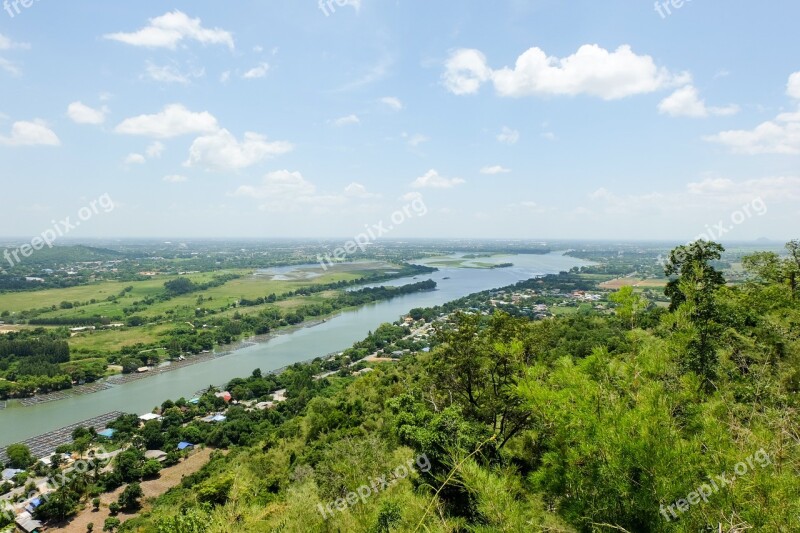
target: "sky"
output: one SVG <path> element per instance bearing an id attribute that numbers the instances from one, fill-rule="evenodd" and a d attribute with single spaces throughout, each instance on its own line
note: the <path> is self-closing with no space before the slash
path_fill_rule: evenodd
<path id="1" fill-rule="evenodd" d="M 0 15 L 0 236 L 30 237 L 57 226 L 74 238 L 170 237 L 201 238 L 349 237 L 382 224 L 384 237 L 691 240 L 702 235 L 721 241 L 796 238 L 800 213 L 800 3 L 787 0 L 764 2 L 693 0 L 511 0 L 495 2 L 396 0 L 280 0 L 135 2 L 8 0 Z"/>

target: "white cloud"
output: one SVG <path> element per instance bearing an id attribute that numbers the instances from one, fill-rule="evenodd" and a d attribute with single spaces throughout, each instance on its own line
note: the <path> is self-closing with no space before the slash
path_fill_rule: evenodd
<path id="1" fill-rule="evenodd" d="M 687 185 L 687 190 L 692 194 L 700 194 L 715 193 L 728 190 L 733 184 L 733 180 L 722 178 L 709 178 L 699 182 L 692 182 Z"/>
<path id="2" fill-rule="evenodd" d="M 68 107 L 67 114 L 72 121 L 78 124 L 87 124 L 98 125 L 104 123 L 108 110 L 105 106 L 100 109 L 95 109 L 88 106 L 79 101 L 71 103 Z"/>
<path id="3" fill-rule="evenodd" d="M 140 164 L 145 164 L 148 159 L 160 158 L 163 152 L 166 148 L 164 144 L 158 141 L 156 141 L 147 146 L 144 155 L 139 153 L 132 153 L 127 156 L 124 161 L 125 165 Z"/>
<path id="4" fill-rule="evenodd" d="M 208 112 L 195 113 L 190 111 L 182 105 L 178 104 L 167 105 L 160 113 L 149 115 L 142 115 L 126 119 L 115 128 L 116 133 L 148 136 L 156 138 L 170 138 L 193 133 L 209 133 L 219 130 L 216 118 Z"/>
<path id="5" fill-rule="evenodd" d="M 750 155 L 767 154 L 800 155 L 800 110 L 794 112 L 782 113 L 772 120 L 764 122 L 751 130 L 732 130 L 724 131 L 714 135 L 704 137 L 704 140 L 721 144 L 728 146 L 733 152 Z M 790 75 L 787 87 L 787 94 L 792 97 L 800 98 L 800 72 Z"/>
<path id="6" fill-rule="evenodd" d="M 402 110 L 404 106 L 402 102 L 399 98 L 393 97 L 384 97 L 380 99 L 381 103 L 385 104 L 393 110 L 397 111 Z"/>
<path id="7" fill-rule="evenodd" d="M 353 182 L 346 187 L 344 191 L 345 196 L 353 198 L 364 199 L 377 198 L 381 196 L 378 194 L 368 192 L 365 186 L 357 182 Z"/>
<path id="8" fill-rule="evenodd" d="M 128 165 L 139 164 L 146 164 L 146 158 L 142 154 L 134 153 L 130 153 L 124 160 L 124 164 Z"/>
<path id="9" fill-rule="evenodd" d="M 0 51 L 16 49 L 29 49 L 30 45 L 26 43 L 19 43 L 14 41 L 10 38 L 0 33 Z"/>
<path id="10" fill-rule="evenodd" d="M 201 68 L 186 72 L 182 72 L 180 69 L 173 65 L 166 65 L 160 66 L 148 61 L 146 65 L 145 73 L 144 77 L 151 80 L 161 83 L 168 83 L 189 84 L 193 78 L 199 78 L 205 76 L 205 70 Z"/>
<path id="11" fill-rule="evenodd" d="M 224 84 L 228 82 L 229 81 L 231 76 L 231 72 L 229 71 L 224 71 L 220 76 L 220 82 Z"/>
<path id="12" fill-rule="evenodd" d="M 243 79 L 257 79 L 262 78 L 266 76 L 270 67 L 268 63 L 262 63 L 257 66 L 249 70 L 243 74 Z"/>
<path id="13" fill-rule="evenodd" d="M 104 38 L 135 46 L 154 48 L 164 48 L 175 49 L 179 43 L 186 39 L 196 41 L 205 45 L 212 44 L 219 44 L 226 45 L 231 49 L 235 47 L 233 36 L 228 32 L 219 28 L 209 29 L 203 27 L 200 18 L 192 19 L 182 12 L 177 10 L 149 20 L 149 25 L 137 31 L 130 33 L 118 33 L 106 34 Z"/>
<path id="14" fill-rule="evenodd" d="M 44 121 L 38 119 L 34 121 L 20 121 L 13 123 L 10 136 L 0 136 L 0 144 L 10 146 L 32 146 L 36 145 L 57 146 L 61 144 L 57 135 L 48 127 Z"/>
<path id="15" fill-rule="evenodd" d="M 407 133 L 403 133 L 402 137 L 406 139 L 409 146 L 416 148 L 430 140 L 428 136 L 421 134 L 408 135 Z"/>
<path id="16" fill-rule="evenodd" d="M 22 72 L 16 64 L 4 58 L 0 57 L 0 69 L 4 70 L 9 74 L 13 76 L 19 76 Z"/>
<path id="17" fill-rule="evenodd" d="M 731 105 L 724 107 L 708 107 L 705 102 L 699 96 L 698 90 L 693 85 L 686 85 L 661 101 L 658 107 L 660 113 L 676 117 L 680 116 L 696 118 L 705 118 L 711 116 L 728 116 L 736 114 L 739 110 L 739 106 Z"/>
<path id="18" fill-rule="evenodd" d="M 800 177 L 792 176 L 777 176 L 751 179 L 737 182 L 726 178 L 709 178 L 699 182 L 692 182 L 687 185 L 687 191 L 690 199 L 687 203 L 695 199 L 698 206 L 705 206 L 714 203 L 736 208 L 751 202 L 756 198 L 760 198 L 771 203 L 794 202 L 800 200 Z"/>
<path id="19" fill-rule="evenodd" d="M 225 128 L 212 134 L 196 138 L 191 146 L 189 159 L 185 164 L 189 166 L 202 166 L 210 170 L 235 170 L 249 167 L 265 159 L 286 153 L 293 149 L 293 145 L 285 141 L 269 141 L 262 135 L 251 132 L 246 132 L 241 143 Z"/>
<path id="20" fill-rule="evenodd" d="M 755 200 L 761 199 L 767 205 L 797 202 L 800 198 L 800 177 L 790 176 L 778 176 L 736 181 L 725 178 L 707 178 L 701 181 L 688 183 L 684 190 L 635 194 L 629 193 L 618 195 L 604 188 L 600 188 L 589 196 L 594 206 L 604 213 L 627 216 L 644 215 L 652 216 L 662 213 L 667 215 L 685 217 L 691 212 L 701 214 L 707 219 L 706 223 L 711 224 L 718 215 L 743 210 L 743 206 L 752 206 Z"/>
<path id="21" fill-rule="evenodd" d="M 452 188 L 466 182 L 460 178 L 448 178 L 441 176 L 436 170 L 432 169 L 425 174 L 417 178 L 411 185 L 414 188 L 428 188 L 445 189 Z"/>
<path id="22" fill-rule="evenodd" d="M 494 175 L 506 173 L 510 173 L 511 169 L 506 168 L 500 165 L 496 165 L 494 166 L 487 166 L 482 168 L 480 172 L 483 174 Z"/>
<path id="23" fill-rule="evenodd" d="M 305 179 L 300 172 L 291 172 L 287 170 L 281 170 L 266 174 L 263 179 L 261 184 L 257 186 L 242 185 L 234 192 L 234 196 L 244 196 L 259 199 L 281 199 L 291 197 L 305 196 L 312 195 L 316 192 L 316 187 Z"/>
<path id="24" fill-rule="evenodd" d="M 358 116 L 354 114 L 349 115 L 338 118 L 333 121 L 333 124 L 338 127 L 350 125 L 359 124 L 360 120 Z"/>
<path id="25" fill-rule="evenodd" d="M 519 141 L 520 135 L 519 131 L 512 129 L 508 127 L 503 127 L 500 133 L 496 137 L 499 142 L 506 144 L 515 144 Z"/>
<path id="26" fill-rule="evenodd" d="M 731 130 L 725 131 L 703 138 L 707 141 L 722 144 L 729 147 L 733 152 L 750 155 L 763 154 L 775 154 L 796 155 L 800 154 L 800 112 L 780 114 L 775 120 L 762 123 L 752 130 Z"/>
<path id="27" fill-rule="evenodd" d="M 7 51 L 17 49 L 29 49 L 30 45 L 26 43 L 20 43 L 16 42 L 0 33 L 0 51 Z M 21 75 L 21 70 L 15 63 L 5 58 L 0 57 L 0 68 L 13 76 L 17 76 Z"/>
<path id="28" fill-rule="evenodd" d="M 165 145 L 159 141 L 155 141 L 146 148 L 145 152 L 147 157 L 151 159 L 156 158 L 160 158 L 165 149 Z"/>
<path id="29" fill-rule="evenodd" d="M 187 182 L 189 178 L 183 175 L 166 175 L 168 176 L 164 176 L 163 181 L 171 183 L 178 183 Z"/>
<path id="30" fill-rule="evenodd" d="M 796 72 L 791 75 L 788 82 L 787 87 L 787 94 L 791 97 L 795 99 L 800 99 L 800 72 Z"/>
<path id="31" fill-rule="evenodd" d="M 549 57 L 540 48 L 534 47 L 523 53 L 517 60 L 513 69 L 508 67 L 497 70 L 492 69 L 483 53 L 474 49 L 462 49 L 454 51 L 446 62 L 443 80 L 445 87 L 455 95 L 475 94 L 485 82 L 492 82 L 497 93 L 505 97 L 518 97 L 536 95 L 591 95 L 607 100 L 619 99 L 634 95 L 650 93 L 666 87 L 688 82 L 689 78 L 687 74 L 674 75 L 662 67 L 658 67 L 651 56 L 635 54 L 628 45 L 624 45 L 611 52 L 596 45 L 586 45 L 580 47 L 576 53 L 565 58 Z"/>

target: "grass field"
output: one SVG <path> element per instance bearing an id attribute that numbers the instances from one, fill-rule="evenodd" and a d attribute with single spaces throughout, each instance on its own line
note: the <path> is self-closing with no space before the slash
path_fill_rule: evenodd
<path id="1" fill-rule="evenodd" d="M 631 286 L 635 288 L 664 288 L 667 284 L 667 280 L 663 279 L 653 279 L 641 280 L 643 279 L 624 277 L 626 278 L 617 278 L 600 284 L 599 286 L 604 289 L 617 290 L 625 286 Z"/>
<path id="2" fill-rule="evenodd" d="M 164 315 L 171 310 L 192 311 L 197 308 L 220 309 L 238 301 L 242 298 L 256 299 L 261 296 L 265 297 L 273 293 L 279 296 L 298 289 L 323 284 L 357 279 L 368 273 L 390 271 L 398 267 L 384 263 L 366 262 L 361 264 L 333 266 L 318 277 L 282 280 L 274 280 L 264 275 L 253 275 L 250 271 L 230 270 L 185 276 L 197 283 L 207 282 L 215 275 L 234 273 L 244 276 L 219 287 L 181 296 L 162 302 L 157 302 L 134 314 L 145 317 Z M 105 282 L 65 289 L 52 289 L 33 292 L 0 294 L 0 311 L 16 312 L 53 306 L 58 307 L 61 302 L 86 302 L 95 299 L 96 303 L 70 309 L 59 309 L 41 314 L 39 318 L 102 316 L 117 320 L 124 320 L 123 308 L 132 306 L 134 302 L 163 293 L 163 284 L 177 277 L 159 276 L 145 281 L 123 282 Z M 107 301 L 108 296 L 117 296 L 128 286 L 134 288 L 115 302 Z M 198 304 L 199 295 L 205 300 Z"/>
<path id="3" fill-rule="evenodd" d="M 110 302 L 99 302 L 105 300 L 110 296 L 119 295 L 126 287 L 130 286 L 134 289 L 119 301 L 127 301 L 126 305 L 133 301 L 149 296 L 153 296 L 162 291 L 164 283 L 178 276 L 158 276 L 144 281 L 120 282 L 109 281 L 80 286 L 61 289 L 51 289 L 29 292 L 16 292 L 0 294 L 0 311 L 6 311 L 15 312 L 52 306 L 57 306 L 62 302 L 85 302 L 94 299 L 99 301 L 97 305 L 108 304 L 112 307 L 118 305 Z M 208 281 L 213 277 L 213 273 L 205 273 L 184 276 L 199 284 Z"/>

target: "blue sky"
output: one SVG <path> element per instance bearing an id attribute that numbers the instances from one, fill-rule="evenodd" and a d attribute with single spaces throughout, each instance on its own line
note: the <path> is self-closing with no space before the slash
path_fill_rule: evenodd
<path id="1" fill-rule="evenodd" d="M 316 0 L 216 2 L 120 2 L 36 0 L 28 7 L 10 1 L 0 15 L 0 236 L 34 236 L 107 193 L 115 209 L 84 222 L 70 237 L 347 237 L 383 220 L 414 200 L 425 203 L 425 216 L 412 216 L 392 229 L 390 237 L 462 237 L 672 239 L 685 242 L 714 227 L 726 227 L 722 240 L 795 237 L 800 214 L 800 41 L 796 28 L 800 4 L 783 0 L 766 3 L 693 0 L 656 8 L 651 1 L 513 0 L 502 2 L 335 0 L 320 7 Z"/>

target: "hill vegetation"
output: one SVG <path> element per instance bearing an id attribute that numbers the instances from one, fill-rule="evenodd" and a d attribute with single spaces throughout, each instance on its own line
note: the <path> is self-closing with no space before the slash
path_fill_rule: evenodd
<path id="1" fill-rule="evenodd" d="M 796 257 L 763 256 L 748 259 L 749 282 L 728 287 L 712 264 L 721 247 L 703 242 L 676 249 L 669 260 L 671 310 L 655 308 L 632 291 L 620 291 L 614 315 L 584 315 L 534 322 L 497 313 L 492 316 L 460 313 L 436 324 L 435 349 L 403 358 L 398 364 L 383 363 L 362 377 L 312 379 L 317 367 L 300 365 L 280 379 L 289 400 L 273 411 L 228 410 L 234 421 L 213 430 L 227 435 L 207 442 L 232 447 L 227 456 L 218 455 L 207 467 L 158 500 L 152 510 L 125 524 L 121 530 L 162 533 L 231 531 L 312 531 L 632 531 L 790 531 L 800 528 L 797 407 L 800 378 L 800 304 L 792 282 L 800 268 Z M 256 397 L 278 384 L 258 373 L 235 384 L 240 397 Z"/>

